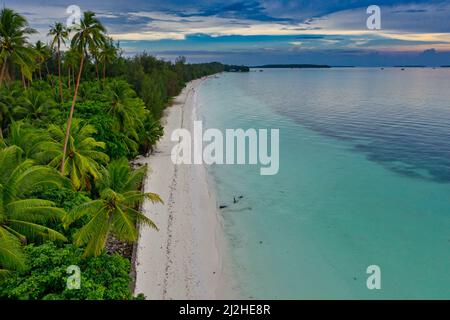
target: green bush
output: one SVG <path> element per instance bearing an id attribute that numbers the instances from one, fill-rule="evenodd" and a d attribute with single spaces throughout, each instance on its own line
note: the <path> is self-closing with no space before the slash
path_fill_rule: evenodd
<path id="1" fill-rule="evenodd" d="M 32 196 L 42 199 L 49 200 L 55 203 L 55 207 L 64 208 L 66 212 L 81 204 L 91 200 L 84 192 L 78 192 L 71 189 L 64 188 L 50 187 L 41 188 L 33 193 Z"/>
<path id="2" fill-rule="evenodd" d="M 131 265 L 128 260 L 116 254 L 112 255 L 103 254 L 95 258 L 83 259 L 81 257 L 83 250 L 72 245 L 67 245 L 60 249 L 54 244 L 49 242 L 39 246 L 31 245 L 26 246 L 25 251 L 27 255 L 27 270 L 14 273 L 0 285 L 0 299 L 29 299 L 34 300 L 41 299 L 45 300 L 78 299 L 94 299 L 98 300 L 117 299 L 124 300 L 133 299 L 129 286 L 130 278 L 129 274 Z M 66 282 L 69 276 L 66 271 L 69 265 L 78 265 L 81 271 L 81 289 L 67 289 Z M 142 295 L 137 298 L 142 299 Z"/>

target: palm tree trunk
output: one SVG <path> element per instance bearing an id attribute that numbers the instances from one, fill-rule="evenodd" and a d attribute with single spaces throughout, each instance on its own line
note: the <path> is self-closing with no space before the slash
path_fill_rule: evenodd
<path id="1" fill-rule="evenodd" d="M 79 86 L 81 78 L 84 60 L 84 55 L 83 53 L 81 59 L 80 64 L 80 68 L 78 74 L 74 95 L 71 107 L 67 124 L 66 133 L 63 150 L 62 160 L 61 167 L 61 172 L 64 176 L 65 164 L 65 158 L 67 150 L 68 141 L 69 139 L 71 126 L 74 112 L 75 105 L 76 103 Z"/>
<path id="2" fill-rule="evenodd" d="M 39 77 L 41 81 L 42 79 L 42 75 L 41 64 L 39 64 L 39 70 L 38 68 L 39 72 Z"/>
<path id="3" fill-rule="evenodd" d="M 2 84 L 5 76 L 6 69 L 7 63 L 7 58 L 9 57 L 5 57 L 5 59 L 4 59 L 0 75 L 0 88 Z"/>
<path id="4" fill-rule="evenodd" d="M 60 47 L 60 43 L 58 39 L 58 47 L 57 51 L 58 61 L 58 67 L 59 85 L 59 90 L 61 101 L 62 104 L 64 100 L 63 99 L 62 85 L 61 74 L 61 60 Z"/>
<path id="5" fill-rule="evenodd" d="M 106 61 L 103 65 L 103 80 L 105 83 L 106 79 Z"/>
<path id="6" fill-rule="evenodd" d="M 24 89 L 26 89 L 26 84 L 24 75 L 23 70 L 21 70 L 21 74 L 22 82 Z"/>
<path id="7" fill-rule="evenodd" d="M 2 130 L 3 130 L 1 126 L 0 127 L 0 140 L 3 140 L 3 134 Z"/>
<path id="8" fill-rule="evenodd" d="M 75 67 L 72 67 L 72 82 L 75 86 Z"/>
<path id="9" fill-rule="evenodd" d="M 50 75 L 50 78 L 52 89 L 54 89 L 54 83 L 53 79 L 50 74 L 48 67 L 47 63 L 45 63 L 45 64 L 47 75 L 48 76 Z"/>
<path id="10" fill-rule="evenodd" d="M 99 75 L 99 71 L 98 62 L 96 58 L 95 60 L 95 64 L 96 72 L 97 80 L 101 79 L 100 78 Z"/>
<path id="11" fill-rule="evenodd" d="M 68 71 L 68 86 L 70 92 L 71 89 L 71 71 L 70 73 L 71 68 L 69 66 Z"/>

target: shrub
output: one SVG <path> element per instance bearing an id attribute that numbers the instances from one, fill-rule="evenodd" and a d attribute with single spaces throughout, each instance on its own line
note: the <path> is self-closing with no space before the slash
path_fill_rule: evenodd
<path id="1" fill-rule="evenodd" d="M 29 245 L 24 248 L 27 255 L 27 270 L 14 273 L 0 285 L 0 299 L 29 299 L 34 300 L 41 299 L 45 300 L 88 299 L 102 300 L 113 299 L 127 300 L 134 298 L 128 286 L 130 281 L 129 273 L 131 264 L 128 260 L 118 255 L 103 254 L 95 258 L 81 259 L 83 250 L 72 245 L 60 248 L 49 242 L 39 246 Z M 76 265 L 80 267 L 81 275 L 81 289 L 67 289 L 66 282 L 68 278 L 67 267 L 71 265 Z"/>

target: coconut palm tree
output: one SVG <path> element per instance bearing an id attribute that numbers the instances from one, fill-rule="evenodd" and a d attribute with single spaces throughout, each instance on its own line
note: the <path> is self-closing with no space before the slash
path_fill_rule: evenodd
<path id="1" fill-rule="evenodd" d="M 124 133 L 124 142 L 130 152 L 137 152 L 140 140 L 139 133 L 144 131 L 144 122 L 149 118 L 150 112 L 146 109 L 143 101 L 139 98 L 137 96 L 135 92 L 127 82 L 122 80 L 113 80 L 107 84 L 104 96 L 109 105 L 107 112 L 115 118 L 115 129 L 123 133 Z"/>
<path id="2" fill-rule="evenodd" d="M 46 131 L 32 127 L 32 126 L 22 121 L 13 121 L 10 126 L 7 137 L 3 140 L 3 143 L 0 143 L 0 149 L 9 146 L 14 146 L 19 147 L 24 157 L 30 159 L 34 158 L 37 153 L 41 150 L 40 146 L 44 141 L 48 141 L 49 137 Z"/>
<path id="3" fill-rule="evenodd" d="M 90 189 L 90 178 L 97 179 L 98 177 L 101 164 L 105 164 L 109 161 L 109 157 L 100 150 L 105 148 L 105 143 L 97 141 L 92 137 L 96 132 L 95 128 L 91 125 L 83 123 L 78 119 L 74 119 L 72 123 L 72 128 L 67 150 L 67 156 L 65 159 L 65 170 L 63 175 L 69 177 L 73 186 L 77 191 L 83 188 Z M 67 129 L 54 125 L 49 125 L 48 132 L 52 141 L 42 143 L 40 152 L 36 155 L 36 159 L 48 164 L 53 167 L 58 167 L 63 157 L 62 150 L 65 135 L 63 129 Z"/>
<path id="4" fill-rule="evenodd" d="M 75 28 L 76 33 L 72 39 L 71 47 L 79 52 L 81 56 L 79 70 L 72 103 L 66 128 L 66 131 L 61 162 L 61 172 L 65 173 L 65 159 L 67 152 L 67 147 L 69 140 L 74 110 L 77 98 L 77 95 L 82 73 L 84 61 L 89 51 L 91 52 L 96 50 L 103 43 L 105 38 L 104 34 L 106 30 L 99 20 L 95 18 L 95 13 L 88 11 L 83 13 L 84 15 L 80 22 L 80 25 Z"/>
<path id="5" fill-rule="evenodd" d="M 102 65 L 103 71 L 102 69 L 103 82 L 105 82 L 106 78 L 106 72 L 107 64 L 112 63 L 117 57 L 118 50 L 116 46 L 115 46 L 112 38 L 108 38 L 103 44 L 100 49 L 98 55 L 99 62 L 103 64 Z"/>
<path id="6" fill-rule="evenodd" d="M 71 82 L 75 84 L 75 68 L 79 65 L 80 59 L 81 61 L 80 53 L 75 50 L 72 48 L 65 52 L 64 57 L 64 64 L 68 71 L 68 87 L 70 91 L 71 86 Z"/>
<path id="7" fill-rule="evenodd" d="M 24 159 L 22 150 L 16 146 L 11 146 L 0 150 L 0 199 L 0 236 L 7 240 L 9 236 L 19 239 L 23 244 L 29 240 L 39 239 L 59 240 L 66 241 L 66 238 L 60 233 L 52 229 L 45 226 L 47 222 L 60 220 L 65 214 L 64 210 L 55 207 L 53 202 L 36 198 L 32 198 L 31 194 L 39 188 L 52 186 L 60 188 L 67 185 L 66 180 L 55 170 L 47 166 L 41 166 L 35 165 L 33 161 L 28 159 Z"/>
<path id="8" fill-rule="evenodd" d="M 109 106 L 107 112 L 116 118 L 117 124 L 119 130 L 128 132 L 137 139 L 136 129 L 143 126 L 142 122 L 148 112 L 145 108 L 144 102 L 139 98 L 137 96 L 135 92 L 127 82 L 120 80 L 112 80 L 108 85 L 106 91 L 106 96 Z"/>
<path id="9" fill-rule="evenodd" d="M 28 45 L 28 36 L 36 32 L 37 31 L 29 27 L 25 18 L 9 8 L 5 8 L 0 11 L 0 60 L 1 64 L 0 77 L 0 87 L 6 78 L 9 78 L 9 71 L 12 65 L 16 65 L 20 68 L 23 79 L 27 79 L 31 80 L 33 69 L 35 64 L 34 51 L 32 47 Z"/>
<path id="10" fill-rule="evenodd" d="M 49 113 L 49 110 L 55 107 L 56 103 L 53 98 L 49 96 L 47 92 L 43 91 L 39 91 L 32 88 L 28 90 L 18 99 L 16 107 L 15 106 L 13 110 L 15 118 L 21 119 L 26 117 L 26 118 L 34 120 L 40 119 Z"/>
<path id="11" fill-rule="evenodd" d="M 52 47 L 56 49 L 57 56 L 58 62 L 58 67 L 59 87 L 59 91 L 61 102 L 63 102 L 63 95 L 61 75 L 61 44 L 65 45 L 65 41 L 68 39 L 70 30 L 60 22 L 56 22 L 53 27 L 50 28 L 48 35 L 53 37 L 51 44 Z"/>
<path id="12" fill-rule="evenodd" d="M 36 63 L 37 63 L 39 79 L 42 80 L 42 66 L 50 56 L 50 52 L 48 47 L 43 42 L 39 40 L 40 41 L 37 41 L 34 47 Z"/>
<path id="13" fill-rule="evenodd" d="M 86 245 L 84 256 L 96 256 L 100 254 L 104 248 L 109 234 L 113 235 L 118 239 L 122 241 L 132 242 L 137 240 L 138 234 L 136 223 L 141 223 L 150 227 L 157 229 L 154 222 L 136 209 L 145 199 L 155 202 L 162 202 L 161 198 L 157 195 L 153 193 L 144 193 L 139 190 L 146 171 L 146 166 L 132 172 L 126 159 L 120 159 L 111 162 L 107 167 L 103 169 L 97 183 L 97 187 L 100 192 L 100 198 L 83 204 L 77 207 L 68 214 L 65 219 L 65 226 L 67 227 L 76 220 L 86 216 L 91 219 L 74 235 L 74 244 L 80 246 Z"/>
<path id="14" fill-rule="evenodd" d="M 141 142 L 142 148 L 142 153 L 146 154 L 153 151 L 153 147 L 159 139 L 164 134 L 164 130 L 159 121 L 155 119 L 150 112 L 144 122 L 144 129 L 140 133 L 139 141 Z"/>

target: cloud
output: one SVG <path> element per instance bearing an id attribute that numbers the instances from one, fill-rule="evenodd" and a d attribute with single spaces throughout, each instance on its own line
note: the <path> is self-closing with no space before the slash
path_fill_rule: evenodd
<path id="1" fill-rule="evenodd" d="M 229 1 L 209 0 L 168 0 L 164 1 L 148 0 L 76 0 L 81 9 L 95 11 L 114 38 L 121 41 L 127 54 L 149 50 L 169 55 L 186 50 L 196 50 L 196 56 L 211 59 L 215 57 L 249 57 L 245 52 L 257 54 L 265 53 L 273 58 L 296 53 L 300 57 L 311 59 L 311 52 L 339 52 L 349 54 L 347 50 L 363 52 L 421 52 L 433 48 L 439 53 L 450 49 L 450 25 L 447 20 L 450 15 L 450 1 L 430 0 L 376 0 L 382 11 L 382 30 L 371 31 L 366 28 L 367 6 L 373 4 L 373 0 L 312 0 L 233 0 Z M 33 39 L 45 39 L 50 25 L 57 21 L 65 21 L 67 17 L 66 8 L 69 3 L 65 0 L 6 0 L 6 5 L 12 7 L 26 16 L 33 27 L 37 28 L 41 34 Z M 206 53 L 212 49 L 217 52 L 223 50 L 224 55 Z"/>

